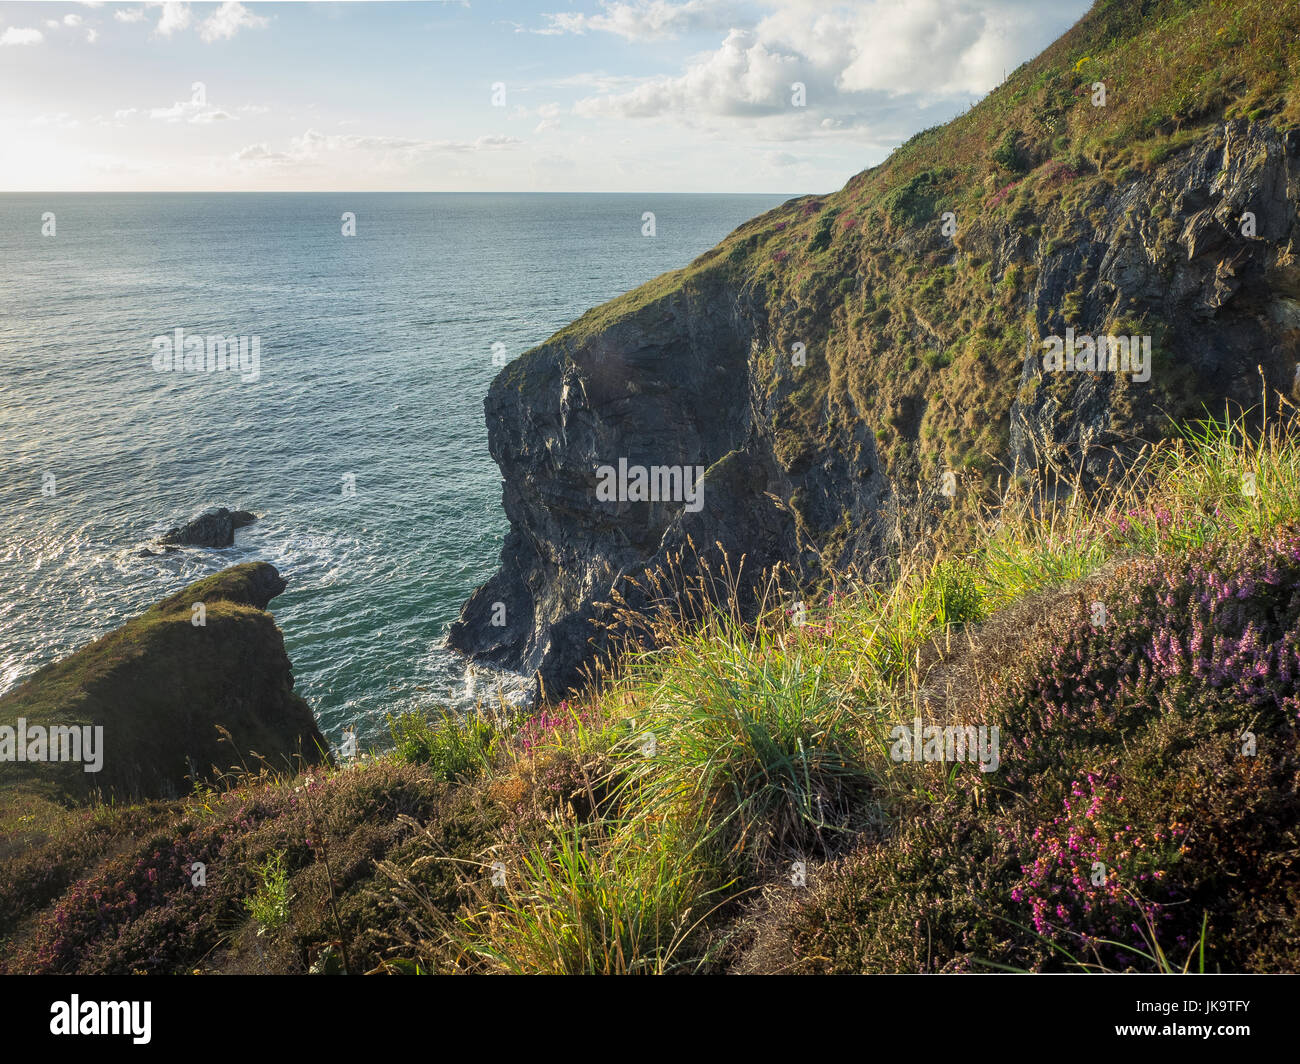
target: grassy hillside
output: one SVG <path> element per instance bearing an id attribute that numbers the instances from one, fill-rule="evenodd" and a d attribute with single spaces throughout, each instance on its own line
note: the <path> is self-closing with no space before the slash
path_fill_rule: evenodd
<path id="1" fill-rule="evenodd" d="M 303 777 L 236 774 L 177 803 L 71 810 L 46 842 L 0 860 L 10 970 L 648 972 L 660 971 L 1293 970 L 1300 961 L 1300 746 L 1300 437 L 1278 426 L 1260 440 L 1243 424 L 1209 423 L 1148 456 L 1121 497 L 989 518 L 974 553 L 922 557 L 891 586 L 842 584 L 824 602 L 774 603 L 757 624 L 741 624 L 723 608 L 692 629 L 660 617 L 659 650 L 630 652 L 606 691 L 520 719 L 485 709 L 478 718 L 393 719 L 394 750 Z M 892 729 L 917 717 L 928 724 L 999 727 L 1001 748 L 993 772 L 971 761 L 897 761 Z M 202 888 L 190 882 L 194 861 L 207 868 Z"/>

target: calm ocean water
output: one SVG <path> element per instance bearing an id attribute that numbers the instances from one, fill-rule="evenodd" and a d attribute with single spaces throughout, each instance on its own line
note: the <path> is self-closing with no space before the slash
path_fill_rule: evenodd
<path id="1" fill-rule="evenodd" d="M 498 472 L 487 452 L 481 400 L 494 374 L 494 343 L 512 359 L 591 307 L 698 255 L 744 221 L 782 201 L 780 196 L 412 194 L 0 194 L 0 692 L 207 572 L 246 560 L 270 560 L 290 583 L 272 606 L 294 664 L 296 683 L 333 741 L 353 722 L 364 739 L 380 739 L 385 712 L 408 707 L 468 703 L 511 678 L 471 672 L 444 647 L 445 631 L 469 591 L 491 573 L 505 527 Z M 154 372 L 152 339 L 179 328 L 188 334 L 260 337 L 260 376 Z M 218 505 L 254 510 L 264 519 L 238 533 L 235 548 L 141 558 L 138 550 L 167 528 Z M 657 236 L 641 236 L 641 215 L 655 211 Z M 340 216 L 355 212 L 356 236 L 342 237 Z M 55 214 L 56 235 L 41 236 L 42 213 Z M 344 474 L 355 476 L 355 496 L 344 497 Z M 53 474 L 55 495 L 42 495 L 46 474 Z"/>

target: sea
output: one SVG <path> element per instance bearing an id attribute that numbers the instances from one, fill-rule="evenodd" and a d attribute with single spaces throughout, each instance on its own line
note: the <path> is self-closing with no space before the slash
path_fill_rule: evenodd
<path id="1" fill-rule="evenodd" d="M 238 562 L 264 559 L 277 567 L 289 585 L 270 607 L 284 635 L 296 682 L 332 743 L 353 726 L 363 743 L 383 744 L 387 714 L 518 698 L 523 679 L 470 666 L 445 646 L 446 631 L 467 595 L 493 572 L 505 529 L 499 472 L 489 455 L 482 399 L 501 362 L 517 357 L 590 308 L 696 257 L 740 224 L 789 198 L 783 195 L 306 193 L 80 194 L 0 193 L 0 693 L 196 579 Z M 261 520 L 237 533 L 233 548 L 142 554 L 160 532 L 218 506 L 255 511 Z M 244 337 L 246 362 L 239 370 L 187 372 L 157 367 L 179 328 L 182 337 Z"/>

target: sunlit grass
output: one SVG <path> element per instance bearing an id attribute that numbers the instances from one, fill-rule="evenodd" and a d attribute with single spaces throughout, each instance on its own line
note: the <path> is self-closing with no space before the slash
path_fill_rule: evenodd
<path id="1" fill-rule="evenodd" d="M 608 823 L 589 828 L 575 827 L 557 832 L 553 839 L 523 855 L 492 897 L 487 888 L 480 888 L 481 908 L 464 920 L 458 936 L 466 952 L 488 970 L 510 974 L 665 974 L 691 962 L 678 952 L 704 917 L 722 885 L 712 883 L 697 844 L 649 825 L 634 827 Z"/>
<path id="2" fill-rule="evenodd" d="M 1245 422 L 1208 419 L 1141 457 L 1122 484 L 1088 498 L 1071 493 L 1049 506 L 1022 498 L 987 516 L 977 548 L 960 557 L 916 555 L 903 560 L 892 583 L 843 584 L 823 601 L 804 603 L 801 617 L 772 585 L 757 623 L 741 623 L 732 607 L 723 605 L 688 623 L 663 610 L 651 622 L 658 646 L 629 650 L 603 693 L 592 699 L 609 725 L 601 734 L 621 765 L 617 818 L 556 839 L 550 855 L 535 850 L 522 867 L 523 896 L 489 906 L 479 918 L 480 949 L 500 970 L 597 971 L 663 970 L 691 915 L 698 916 L 705 883 L 720 870 L 738 886 L 805 853 L 831 852 L 848 837 L 884 823 L 897 801 L 936 785 L 933 778 L 893 772 L 883 736 L 923 683 L 925 650 L 1026 596 L 1067 586 L 1128 555 L 1184 553 L 1215 537 L 1248 535 L 1300 516 L 1300 446 L 1279 427 L 1252 437 Z M 1242 491 L 1253 474 L 1256 492 Z"/>

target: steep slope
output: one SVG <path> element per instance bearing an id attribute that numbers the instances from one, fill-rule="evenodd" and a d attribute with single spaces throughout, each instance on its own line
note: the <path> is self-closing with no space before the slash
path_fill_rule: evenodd
<path id="1" fill-rule="evenodd" d="M 838 566 L 878 571 L 928 537 L 962 537 L 971 509 L 1014 491 L 1057 492 L 1062 474 L 1102 488 L 1141 444 L 1204 408 L 1257 404 L 1263 384 L 1289 392 L 1300 360 L 1300 271 L 1296 221 L 1300 196 L 1300 11 L 1293 5 L 1201 1 L 1100 2 L 1068 33 L 962 117 L 920 135 L 833 195 L 795 200 L 743 226 L 704 257 L 588 314 L 502 371 L 485 401 L 491 453 L 503 471 L 508 533 L 498 573 L 469 599 L 450 634 L 451 646 L 487 661 L 537 674 L 546 691 L 560 693 L 600 651 L 612 592 L 640 601 L 633 586 L 657 567 L 745 559 L 742 585 L 779 560 L 805 583 Z M 677 501 L 604 500 L 597 469 L 627 466 L 705 468 L 701 509 Z M 1044 367 L 1045 338 L 1144 337 L 1152 353 L 1145 373 L 1059 371 Z"/>
<path id="2" fill-rule="evenodd" d="M 190 790 L 189 774 L 203 779 L 214 765 L 221 770 L 259 753 L 277 768 L 296 767 L 299 752 L 307 764 L 320 763 L 327 748 L 308 705 L 292 691 L 293 679 L 282 636 L 265 607 L 286 587 L 276 568 L 266 563 L 243 563 L 188 586 L 98 641 L 36 672 L 27 682 L 0 698 L 0 726 L 16 730 L 23 720 L 29 748 L 36 729 L 102 727 L 102 744 L 81 751 L 82 761 L 0 761 L 0 795 L 14 787 L 60 801 L 77 801 L 98 794 L 120 800 L 174 796 Z M 218 728 L 226 728 L 233 743 L 224 741 Z M 85 771 L 97 760 L 98 770 Z"/>

